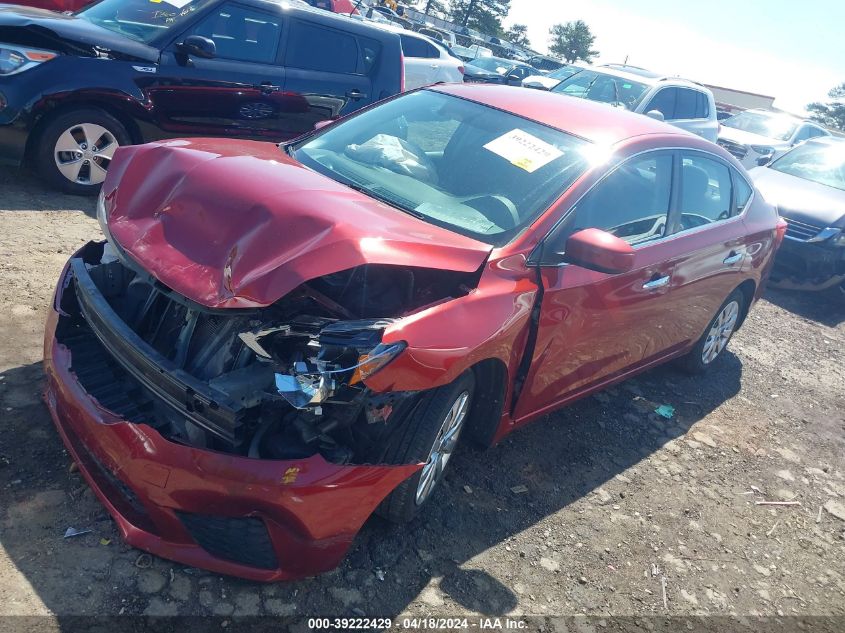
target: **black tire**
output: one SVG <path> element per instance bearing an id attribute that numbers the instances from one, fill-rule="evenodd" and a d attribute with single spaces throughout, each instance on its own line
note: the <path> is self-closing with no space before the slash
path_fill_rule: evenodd
<path id="1" fill-rule="evenodd" d="M 695 375 L 702 374 L 708 370 L 722 355 L 729 341 L 742 319 L 746 309 L 746 297 L 740 290 L 734 290 L 719 308 L 713 318 L 708 324 L 703 334 L 689 353 L 677 361 L 678 366 L 688 373 Z M 704 351 L 711 331 L 722 313 L 732 303 L 736 303 L 737 310 L 733 326 L 724 345 L 709 361 L 705 362 L 704 357 Z"/>
<path id="2" fill-rule="evenodd" d="M 131 144 L 131 140 L 124 126 L 116 119 L 104 111 L 94 108 L 79 108 L 61 114 L 47 123 L 40 132 L 35 153 L 36 169 L 43 179 L 52 186 L 67 193 L 82 195 L 96 195 L 99 191 L 110 160 L 107 156 L 113 142 L 117 144 L 113 147 Z M 74 147 L 77 157 L 72 157 L 69 151 L 57 152 L 57 144 L 66 132 L 71 132 L 74 139 L 78 139 L 78 147 Z M 61 171 L 58 164 L 60 160 L 64 161 L 70 172 L 79 166 L 78 179 L 72 180 Z M 89 129 L 105 128 L 106 133 L 88 141 L 84 134 L 85 126 Z M 101 148 L 95 145 L 101 141 Z M 105 148 L 106 153 L 98 153 Z"/>
<path id="3" fill-rule="evenodd" d="M 393 464 L 411 464 L 427 461 L 437 438 L 449 412 L 464 392 L 468 394 L 466 405 L 467 416 L 472 406 L 472 400 L 475 389 L 474 374 L 470 371 L 463 374 L 452 383 L 425 393 L 405 422 L 405 432 L 388 452 L 385 462 Z M 417 503 L 417 492 L 423 469 L 403 482 L 388 495 L 375 512 L 389 521 L 396 523 L 405 523 L 413 519 L 426 502 L 432 497 L 430 492 L 420 504 Z M 465 417 L 461 425 L 462 431 L 467 426 Z M 430 489 L 435 490 L 439 477 L 434 482 Z"/>

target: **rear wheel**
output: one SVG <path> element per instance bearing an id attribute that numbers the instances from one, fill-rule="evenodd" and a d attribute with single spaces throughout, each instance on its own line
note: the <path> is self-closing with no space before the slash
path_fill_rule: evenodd
<path id="1" fill-rule="evenodd" d="M 96 195 L 101 187 L 116 149 L 130 143 L 129 136 L 122 124 L 106 112 L 91 108 L 70 111 L 58 116 L 47 124 L 40 135 L 37 153 L 37 168 L 41 176 L 49 183 L 55 187 L 69 193 L 85 195 Z"/>
<path id="2" fill-rule="evenodd" d="M 726 300 L 719 309 L 702 336 L 693 348 L 686 356 L 679 359 L 678 364 L 689 373 L 700 374 L 706 371 L 722 354 L 740 321 L 742 313 L 745 308 L 745 297 L 741 291 L 735 290 Z"/>
<path id="3" fill-rule="evenodd" d="M 402 523 L 409 521 L 419 513 L 420 509 L 431 497 L 434 490 L 441 479 L 455 449 L 471 408 L 475 386 L 474 375 L 468 371 L 452 383 L 426 393 L 406 422 L 406 432 L 387 457 L 388 463 L 403 464 L 423 462 L 424 466 L 412 477 L 402 483 L 382 502 L 377 511 L 383 517 L 393 522 Z"/>

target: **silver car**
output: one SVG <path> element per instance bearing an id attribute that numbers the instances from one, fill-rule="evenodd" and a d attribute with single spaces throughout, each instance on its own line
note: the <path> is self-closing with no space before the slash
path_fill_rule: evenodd
<path id="1" fill-rule="evenodd" d="M 645 114 L 679 127 L 713 142 L 717 140 L 719 127 L 715 102 L 712 92 L 700 84 L 676 77 L 670 77 L 632 66 L 616 64 L 610 64 L 582 70 L 552 87 L 551 92 L 607 103 L 615 107 L 623 107 L 633 112 Z"/>
<path id="2" fill-rule="evenodd" d="M 742 112 L 722 121 L 722 128 L 719 133 L 718 143 L 737 158 L 748 169 L 771 161 L 782 155 L 792 147 L 810 139 L 830 136 L 829 132 L 817 124 L 784 113 L 755 109 Z"/>

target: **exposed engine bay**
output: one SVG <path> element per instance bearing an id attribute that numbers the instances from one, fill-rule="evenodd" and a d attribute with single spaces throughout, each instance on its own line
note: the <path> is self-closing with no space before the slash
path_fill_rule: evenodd
<path id="1" fill-rule="evenodd" d="M 425 307 L 469 293 L 479 275 L 421 268 L 368 264 L 308 281 L 266 309 L 207 309 L 165 287 L 109 244 L 91 242 L 71 261 L 56 337 L 71 350 L 72 368 L 83 387 L 101 406 L 132 422 L 147 423 L 172 442 L 265 459 L 297 459 L 317 454 L 334 463 L 378 463 L 417 401 L 417 393 L 407 392 L 378 394 L 370 391 L 363 382 L 402 352 L 405 343 L 382 344 L 382 331 L 395 321 Z"/>

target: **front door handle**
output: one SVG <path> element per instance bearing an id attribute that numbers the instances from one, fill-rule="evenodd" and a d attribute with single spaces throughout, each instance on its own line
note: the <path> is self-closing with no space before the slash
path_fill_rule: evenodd
<path id="1" fill-rule="evenodd" d="M 354 89 L 346 92 L 346 96 L 351 99 L 362 99 L 367 98 L 367 94 L 363 93 L 356 89 Z"/>
<path id="2" fill-rule="evenodd" d="M 437 64 L 432 64 L 429 66 L 433 69 L 439 69 L 439 65 Z"/>
<path id="3" fill-rule="evenodd" d="M 723 260 L 723 263 L 727 265 L 732 265 L 741 261 L 744 257 L 743 253 L 739 253 L 735 251 L 731 251 L 730 255 Z"/>
<path id="4" fill-rule="evenodd" d="M 670 276 L 667 276 L 662 277 L 653 279 L 643 284 L 643 289 L 648 290 L 652 290 L 660 288 L 665 286 L 669 284 L 670 280 Z"/>

